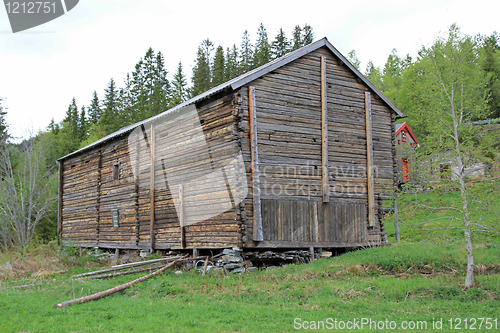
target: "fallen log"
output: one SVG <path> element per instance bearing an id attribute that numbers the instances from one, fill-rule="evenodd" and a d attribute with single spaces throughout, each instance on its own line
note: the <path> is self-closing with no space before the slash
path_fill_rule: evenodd
<path id="1" fill-rule="evenodd" d="M 43 283 L 36 283 L 34 284 L 30 284 L 17 286 L 5 287 L 0 288 L 0 290 L 11 289 L 28 289 L 28 288 L 41 285 Z"/>
<path id="2" fill-rule="evenodd" d="M 128 288 L 133 285 L 144 281 L 159 274 L 178 263 L 181 260 L 176 260 L 166 265 L 157 271 L 139 278 L 132 281 L 104 291 L 91 295 L 63 302 L 55 305 L 54 308 L 61 308 L 66 307 L 75 303 L 79 303 L 79 304 L 99 299 Z"/>
<path id="3" fill-rule="evenodd" d="M 156 266 L 144 268 L 133 270 L 122 272 L 117 272 L 106 274 L 98 275 L 88 277 L 91 279 L 98 279 L 109 278 L 118 276 L 131 274 L 143 272 L 150 270 L 153 270 L 162 267 L 162 265 L 156 265 Z"/>
<path id="4" fill-rule="evenodd" d="M 71 277 L 76 278 L 77 278 L 95 275 L 98 274 L 106 273 L 108 272 L 121 270 L 133 267 L 152 264 L 165 261 L 175 260 L 181 258 L 183 258 L 179 256 L 174 257 L 164 258 L 146 261 L 142 261 L 133 263 L 112 266 L 111 268 L 101 270 L 74 275 Z"/>
<path id="5" fill-rule="evenodd" d="M 176 256 L 174 257 L 170 257 L 157 259 L 142 261 L 131 263 L 119 265 L 115 265 L 111 267 L 113 268 L 117 268 L 121 269 L 134 267 L 144 265 L 161 262 L 166 261 L 174 260 L 182 258 L 185 258 L 181 256 Z"/>

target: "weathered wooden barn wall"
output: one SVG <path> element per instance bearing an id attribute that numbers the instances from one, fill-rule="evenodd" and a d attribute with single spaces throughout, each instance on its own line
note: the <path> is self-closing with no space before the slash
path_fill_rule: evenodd
<path id="1" fill-rule="evenodd" d="M 151 248 L 151 212 L 153 207 L 154 213 L 154 248 L 159 249 L 175 248 L 214 247 L 236 246 L 241 243 L 242 234 L 239 230 L 242 226 L 240 210 L 236 207 L 202 222 L 184 226 L 184 244 L 181 244 L 180 222 L 171 191 L 179 191 L 179 187 L 171 188 L 166 182 L 166 173 L 173 171 L 165 167 L 164 160 L 158 159 L 154 162 L 154 178 L 151 177 L 151 124 L 145 124 L 146 139 L 138 136 L 131 145 L 127 136 L 122 136 L 96 150 L 92 154 L 87 153 L 62 161 L 64 184 L 62 195 L 62 228 L 63 240 L 68 243 L 78 243 L 84 246 L 96 246 L 112 248 Z M 190 148 L 188 141 L 177 153 L 167 152 L 167 156 L 172 159 L 181 158 L 187 174 L 198 168 L 211 163 L 215 169 L 227 165 L 240 151 L 240 143 L 237 135 L 233 102 L 234 97 L 232 93 L 226 95 L 216 96 L 201 103 L 198 108 L 199 119 L 213 159 L 209 161 L 196 159 L 197 148 Z M 189 136 L 189 128 L 179 127 L 177 123 L 163 122 L 159 119 L 154 123 L 155 156 L 165 156 L 166 140 L 175 140 L 175 136 Z M 221 192 L 208 191 L 202 187 L 205 192 L 198 191 L 197 203 L 203 205 L 217 205 L 220 201 Z M 131 164 L 131 156 L 137 159 L 139 178 L 135 179 Z M 119 215 L 119 227 L 113 227 L 112 210 L 117 210 Z M 119 172 L 119 179 L 114 179 L 113 170 L 117 164 Z M 154 184 L 154 196 L 151 196 L 151 182 L 153 178 Z M 185 158 L 194 155 L 191 160 Z M 154 207 L 150 203 L 153 197 Z"/>
<path id="2" fill-rule="evenodd" d="M 370 89 L 326 49 L 318 49 L 250 83 L 239 91 L 244 101 L 242 146 L 247 162 L 250 167 L 250 139 L 248 86 L 255 88 L 255 107 L 257 115 L 259 172 L 262 206 L 262 220 L 265 241 L 282 241 L 281 246 L 310 245 L 315 242 L 327 243 L 331 246 L 359 245 L 364 243 L 381 241 L 380 225 L 368 228 L 367 215 L 367 186 L 366 171 L 367 165 L 365 92 Z M 393 118 L 390 110 L 383 102 L 371 95 L 375 182 L 375 195 L 387 199 L 393 188 L 394 181 L 393 142 Z M 322 203 L 321 150 L 321 56 L 326 57 L 326 73 L 328 121 L 328 154 L 330 203 Z M 252 241 L 253 227 L 252 189 L 246 202 L 248 238 Z M 253 186 L 251 169 L 247 168 L 249 187 Z M 263 242 L 258 246 L 271 246 L 270 242 Z M 258 245 L 250 242 L 246 246 Z"/>
<path id="3" fill-rule="evenodd" d="M 249 79 L 234 88 L 230 85 L 196 100 L 197 123 L 164 121 L 178 109 L 141 123 L 140 130 L 130 129 L 60 160 L 62 186 L 60 196 L 60 233 L 64 242 L 87 246 L 118 248 L 166 249 L 240 247 L 252 248 L 293 247 L 356 247 L 382 243 L 385 233 L 375 218 L 381 200 L 388 198 L 394 187 L 394 126 L 397 109 L 343 62 L 324 39 L 316 44 L 324 46 L 302 53 L 292 61 Z M 241 202 L 237 201 L 233 186 L 241 181 L 225 168 L 242 154 L 248 190 Z M 204 208 L 223 206 L 229 193 L 231 205 L 215 216 L 203 218 Z M 199 134 L 195 126 L 200 126 L 210 152 L 208 158 L 200 145 L 193 144 Z M 195 174 L 208 166 L 223 173 L 215 172 L 204 180 L 196 179 Z M 225 186 L 205 187 L 215 179 Z M 113 225 L 113 216 L 118 212 L 119 226 Z M 373 164 L 373 172 L 368 171 L 369 164 Z"/>

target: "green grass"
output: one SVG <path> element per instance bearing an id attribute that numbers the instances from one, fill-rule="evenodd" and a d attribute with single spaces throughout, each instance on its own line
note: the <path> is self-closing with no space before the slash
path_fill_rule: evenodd
<path id="1" fill-rule="evenodd" d="M 61 309 L 52 308 L 56 303 L 104 290 L 129 281 L 141 274 L 105 280 L 70 280 L 69 275 L 59 276 L 38 287 L 26 290 L 0 290 L 0 332 L 184 332 L 269 332 L 294 331 L 294 319 L 321 321 L 330 318 L 341 320 L 366 317 L 375 320 L 393 320 L 398 323 L 404 320 L 427 320 L 431 325 L 433 318 L 444 318 L 498 317 L 500 286 L 500 275 L 477 275 L 477 287 L 462 292 L 465 262 L 459 249 L 438 247 L 429 243 L 417 243 L 355 251 L 335 258 L 321 259 L 306 265 L 294 265 L 225 278 L 221 277 L 202 277 L 191 271 L 180 275 L 168 272 L 106 298 Z M 500 251 L 489 250 L 483 254 L 485 258 L 498 259 Z M 433 274 L 420 274 L 422 269 Z M 81 267 L 72 272 L 84 271 Z"/>
<path id="2" fill-rule="evenodd" d="M 67 268 L 67 273 L 42 279 L 35 274 L 42 266 L 6 277 L 0 283 L 0 287 L 39 282 L 44 284 L 26 290 L 0 289 L 0 332 L 285 332 L 294 331 L 295 317 L 305 321 L 325 321 L 329 318 L 345 321 L 366 318 L 377 321 L 393 321 L 399 325 L 404 321 L 427 321 L 427 332 L 433 332 L 432 321 L 443 318 L 443 332 L 450 332 L 448 320 L 458 318 L 495 318 L 500 322 L 500 248 L 475 243 L 475 263 L 484 269 L 476 277 L 475 287 L 464 291 L 466 256 L 463 244 L 459 243 L 447 247 L 439 246 L 435 234 L 401 225 L 402 244 L 395 244 L 393 221 L 389 219 L 385 223 L 391 246 L 354 251 L 334 258 L 322 259 L 306 265 L 293 265 L 229 277 L 201 276 L 191 271 L 178 276 L 170 271 L 103 299 L 62 309 L 53 309 L 55 304 L 78 297 L 89 295 L 130 281 L 146 273 L 118 277 L 105 280 L 72 280 L 70 276 L 100 266 L 92 257 L 81 257 L 67 248 L 63 254 L 58 250 L 44 251 L 42 247 L 35 251 L 35 257 L 52 267 L 54 253 L 59 257 L 58 269 Z M 419 196 L 422 202 L 435 205 L 456 205 L 459 195 L 457 191 L 438 189 Z M 406 221 L 419 222 L 445 215 L 450 212 L 436 211 L 430 212 L 410 203 L 403 206 L 401 215 Z M 496 196 L 500 191 L 499 184 L 491 183 L 477 189 L 486 194 L 495 196 L 489 208 L 476 213 L 491 222 L 496 218 L 495 211 L 500 205 Z M 477 329 L 473 331 L 491 332 L 500 330 L 499 322 L 497 330 Z M 9 257 L 1 254 L 0 261 L 6 261 Z M 365 327 L 362 331 L 373 331 Z"/>

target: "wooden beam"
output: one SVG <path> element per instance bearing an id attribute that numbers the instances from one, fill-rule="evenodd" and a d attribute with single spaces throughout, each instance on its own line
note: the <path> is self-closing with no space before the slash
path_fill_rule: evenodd
<path id="1" fill-rule="evenodd" d="M 257 141 L 257 125 L 255 101 L 255 87 L 249 85 L 249 109 L 250 131 L 251 155 L 251 165 L 253 184 L 253 215 L 254 219 L 253 232 L 253 241 L 263 241 L 264 239 L 263 235 L 261 205 L 259 171 L 259 165 Z"/>
<path id="2" fill-rule="evenodd" d="M 150 153 L 151 157 L 150 176 L 150 250 L 153 251 L 154 249 L 155 237 L 154 233 L 155 219 L 155 205 L 154 201 L 155 197 L 155 140 L 155 136 L 154 125 L 155 124 L 151 123 L 150 132 Z"/>
<path id="3" fill-rule="evenodd" d="M 184 208 L 184 193 L 183 184 L 179 184 L 179 193 L 180 211 L 179 215 L 180 229 L 180 236 L 181 248 L 184 249 L 185 247 L 185 238 L 184 227 L 185 223 Z"/>
<path id="4" fill-rule="evenodd" d="M 102 172 L 102 151 L 103 150 L 99 149 L 98 154 L 98 160 L 97 167 L 98 171 L 97 182 L 97 190 L 96 211 L 96 246 L 99 246 L 99 242 L 100 222 L 101 198 L 101 194 Z"/>
<path id="5" fill-rule="evenodd" d="M 134 182 L 135 188 L 135 239 L 136 247 L 139 243 L 140 239 L 140 232 L 139 209 L 139 192 L 140 184 L 139 180 L 140 168 L 140 142 L 141 142 L 140 138 L 139 131 L 137 131 L 136 136 L 136 145 L 135 150 L 136 148 L 135 175 L 135 184 Z"/>
<path id="6" fill-rule="evenodd" d="M 57 234 L 57 241 L 58 245 L 60 245 L 62 230 L 62 218 L 63 206 L 62 208 L 63 202 L 63 161 L 59 161 L 58 166 L 59 177 L 58 192 L 58 213 Z"/>
<path id="7" fill-rule="evenodd" d="M 319 242 L 320 239 L 319 234 L 319 219 L 318 217 L 319 203 L 317 202 L 314 203 L 313 213 L 314 231 L 314 238 L 313 238 L 315 242 Z"/>
<path id="8" fill-rule="evenodd" d="M 326 70 L 326 60 L 323 55 L 321 58 L 321 124 L 322 144 L 321 142 L 322 150 L 322 194 L 323 202 L 329 202 L 329 185 L 328 158 L 328 123 L 327 100 Z"/>
<path id="9" fill-rule="evenodd" d="M 371 97 L 371 92 L 365 92 L 365 104 L 366 126 L 366 134 L 367 156 L 367 177 L 368 199 L 368 218 L 369 226 L 374 226 L 376 217 L 375 212 L 375 203 L 374 186 L 373 163 L 373 153 L 372 130 L 372 120 Z"/>

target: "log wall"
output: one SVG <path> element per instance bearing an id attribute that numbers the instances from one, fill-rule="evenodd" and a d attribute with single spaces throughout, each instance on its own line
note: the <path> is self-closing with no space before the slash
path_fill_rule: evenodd
<path id="1" fill-rule="evenodd" d="M 265 241 L 289 241 L 288 245 L 292 246 L 294 242 L 306 242 L 316 238 L 311 223 L 318 218 L 321 242 L 330 242 L 339 244 L 377 242 L 382 241 L 380 224 L 369 228 L 367 218 L 367 164 L 365 92 L 371 90 L 326 49 L 318 49 L 250 83 L 255 90 L 255 107 L 257 111 L 258 145 L 264 236 Z M 393 172 L 393 139 L 391 127 L 391 109 L 371 93 L 374 178 L 375 201 L 378 209 L 378 197 L 387 199 L 394 186 Z M 328 169 L 329 203 L 319 204 L 324 200 L 322 188 L 321 73 L 321 57 L 326 58 L 326 73 L 328 136 Z M 240 90 L 244 101 L 243 123 L 239 126 L 244 134 L 243 144 L 246 160 L 250 160 L 248 112 L 248 86 Z M 247 228 L 250 232 L 253 227 L 253 217 L 249 216 Z M 252 211 L 251 200 L 247 200 L 247 212 Z M 250 241 L 246 246 L 262 246 Z M 251 174 L 247 171 L 247 177 L 251 185 Z"/>

